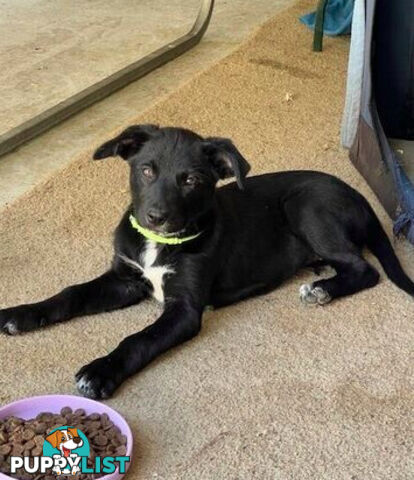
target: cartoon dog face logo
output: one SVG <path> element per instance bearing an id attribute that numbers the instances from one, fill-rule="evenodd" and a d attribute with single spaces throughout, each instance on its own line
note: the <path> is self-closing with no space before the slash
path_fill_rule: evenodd
<path id="1" fill-rule="evenodd" d="M 71 451 L 80 447 L 83 445 L 83 441 L 80 437 L 76 428 L 66 428 L 68 429 L 57 430 L 47 436 L 46 439 L 52 446 L 60 451 L 62 456 L 67 457 L 71 454 Z"/>

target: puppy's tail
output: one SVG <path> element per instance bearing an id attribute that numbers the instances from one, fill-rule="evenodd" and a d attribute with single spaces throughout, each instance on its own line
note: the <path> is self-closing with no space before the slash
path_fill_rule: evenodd
<path id="1" fill-rule="evenodd" d="M 389 239 L 381 224 L 373 210 L 370 209 L 372 213 L 369 224 L 368 232 L 367 246 L 378 259 L 387 275 L 393 283 L 406 292 L 414 297 L 414 283 L 404 271 L 397 257 Z"/>

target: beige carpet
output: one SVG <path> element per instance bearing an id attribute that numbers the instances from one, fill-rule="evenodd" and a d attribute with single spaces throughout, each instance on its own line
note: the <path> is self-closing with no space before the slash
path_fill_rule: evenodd
<path id="1" fill-rule="evenodd" d="M 127 417 L 136 437 L 135 459 L 129 479 L 203 479 L 214 480 L 321 479 L 400 480 L 413 478 L 413 389 L 414 301 L 385 279 L 374 289 L 320 308 L 306 308 L 298 302 L 298 286 L 314 276 L 306 271 L 269 295 L 206 314 L 201 336 L 167 354 L 129 382 L 108 403 Z M 252 164 L 254 173 L 277 170 L 310 168 L 335 173 L 367 195 L 389 231 L 391 223 L 339 146 L 339 132 L 349 42 L 346 38 L 326 39 L 323 54 L 310 53 L 311 35 L 297 20 L 298 15 L 312 8 L 316 2 L 308 0 L 284 12 L 261 28 L 245 46 L 134 121 L 188 126 L 204 134 L 231 136 Z M 127 202 L 127 166 L 119 159 L 93 164 L 88 153 L 0 214 L 0 301 L 3 306 L 44 298 L 72 282 L 87 280 L 105 269 L 111 257 L 111 232 Z M 1 361 L 0 394 L 2 404 L 23 396 L 47 393 L 75 393 L 73 375 L 81 365 L 114 348 L 122 338 L 152 322 L 161 309 L 154 303 L 150 302 L 119 312 L 75 320 L 64 325 L 18 337 L 0 336 Z M 406 269 L 414 276 L 413 248 L 399 241 L 396 247 Z"/>

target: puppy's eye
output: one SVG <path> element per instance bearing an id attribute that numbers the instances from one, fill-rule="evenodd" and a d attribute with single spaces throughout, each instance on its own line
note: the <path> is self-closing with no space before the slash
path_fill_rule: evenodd
<path id="1" fill-rule="evenodd" d="M 141 170 L 143 176 L 148 179 L 151 180 L 155 177 L 155 173 L 152 167 L 148 166 L 144 166 Z"/>
<path id="2" fill-rule="evenodd" d="M 189 186 L 194 186 L 201 182 L 198 176 L 191 174 L 189 175 L 187 175 L 184 179 L 184 185 Z"/>

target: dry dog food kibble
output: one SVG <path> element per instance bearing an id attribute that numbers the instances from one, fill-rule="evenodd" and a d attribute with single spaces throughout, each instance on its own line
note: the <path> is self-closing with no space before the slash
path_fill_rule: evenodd
<path id="1" fill-rule="evenodd" d="M 32 419 L 26 420 L 12 416 L 0 421 L 0 471 L 17 479 L 54 480 L 58 478 L 63 480 L 76 478 L 78 480 L 88 480 L 99 478 L 103 474 L 79 474 L 75 477 L 62 474 L 57 477 L 51 469 L 44 474 L 29 474 L 21 469 L 15 474 L 10 474 L 10 456 L 34 457 L 43 455 L 43 443 L 49 435 L 48 441 L 53 443 L 53 430 L 58 427 L 69 426 L 84 433 L 89 441 L 90 451 L 88 462 L 88 466 L 92 466 L 94 459 L 98 456 L 102 457 L 109 456 L 125 456 L 127 439 L 110 419 L 107 414 L 94 413 L 87 415 L 83 409 L 78 409 L 74 411 L 69 407 L 63 407 L 58 415 L 47 412 L 42 412 Z"/>

